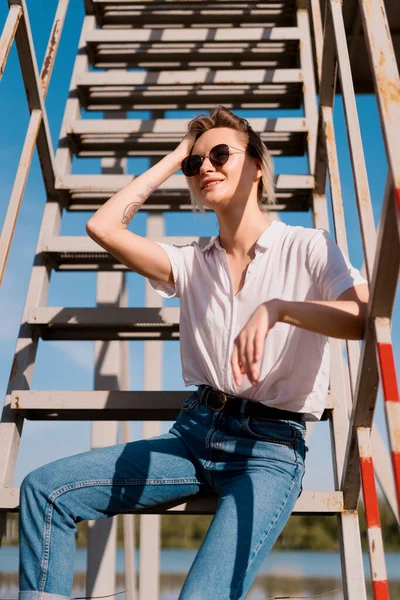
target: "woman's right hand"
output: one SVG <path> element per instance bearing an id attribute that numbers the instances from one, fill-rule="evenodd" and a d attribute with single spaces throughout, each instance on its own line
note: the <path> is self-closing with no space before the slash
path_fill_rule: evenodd
<path id="1" fill-rule="evenodd" d="M 195 141 L 194 135 L 187 133 L 180 143 L 173 152 L 180 164 L 190 153 Z"/>

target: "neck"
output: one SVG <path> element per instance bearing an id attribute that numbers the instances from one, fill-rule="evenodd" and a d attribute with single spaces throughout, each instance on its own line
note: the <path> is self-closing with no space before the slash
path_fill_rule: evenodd
<path id="1" fill-rule="evenodd" d="M 220 233 L 219 236 L 220 245 L 224 248 L 227 253 L 239 259 L 244 258 L 248 256 L 255 243 L 263 232 L 268 228 L 271 222 L 259 208 L 257 203 L 253 205 L 249 203 L 245 206 L 230 207 L 226 212 L 217 212 Z"/>

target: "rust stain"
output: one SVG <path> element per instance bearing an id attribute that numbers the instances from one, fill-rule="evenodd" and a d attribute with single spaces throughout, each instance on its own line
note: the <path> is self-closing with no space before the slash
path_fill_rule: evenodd
<path id="1" fill-rule="evenodd" d="M 386 106 L 391 102 L 396 103 L 400 103 L 400 88 L 397 81 L 396 83 L 392 80 L 388 80 L 387 72 L 386 55 L 382 50 L 380 53 L 379 66 L 377 72 L 377 82 L 378 88 L 382 96 L 382 100 L 385 102 Z"/>
<path id="2" fill-rule="evenodd" d="M 21 408 L 19 404 L 19 396 L 15 396 L 15 407 L 16 409 L 20 409 Z"/>
<path id="3" fill-rule="evenodd" d="M 60 20 L 58 19 L 54 24 L 53 28 L 49 42 L 49 48 L 43 63 L 42 71 L 40 80 L 41 86 L 44 89 L 46 86 L 46 79 L 51 69 L 53 57 L 55 53 L 55 47 L 57 43 L 57 36 Z"/>
<path id="4" fill-rule="evenodd" d="M 0 66 L 0 80 L 5 70 L 5 66 L 11 47 L 14 40 L 19 21 L 19 17 L 13 29 L 13 35 L 9 38 L 5 40 L 2 41 L 0 37 L 0 55 L 4 50 L 4 61 Z"/>
<path id="5" fill-rule="evenodd" d="M 372 540 L 371 547 L 371 552 L 372 554 L 375 553 L 376 549 L 376 545 L 375 540 Z"/>

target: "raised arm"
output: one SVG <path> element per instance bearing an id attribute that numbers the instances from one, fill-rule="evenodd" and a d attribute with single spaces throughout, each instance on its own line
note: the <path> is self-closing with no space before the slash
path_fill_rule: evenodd
<path id="1" fill-rule="evenodd" d="M 173 284 L 172 268 L 168 256 L 163 248 L 149 239 L 130 232 L 127 227 L 140 208 L 153 191 L 178 170 L 183 159 L 188 155 L 193 144 L 193 140 L 186 136 L 175 150 L 164 157 L 155 165 L 128 184 L 107 201 L 88 221 L 86 225 L 86 231 L 90 237 L 118 260 L 132 270 L 146 277 L 166 283 Z"/>

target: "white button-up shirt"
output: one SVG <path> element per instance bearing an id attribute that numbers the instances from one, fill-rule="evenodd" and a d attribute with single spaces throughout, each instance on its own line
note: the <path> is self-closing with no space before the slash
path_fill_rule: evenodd
<path id="1" fill-rule="evenodd" d="M 268 332 L 260 365 L 260 379 L 254 387 L 243 373 L 240 387 L 235 382 L 230 363 L 235 339 L 257 307 L 273 297 L 289 301 L 335 300 L 345 289 L 367 282 L 345 257 L 328 232 L 324 230 L 287 225 L 280 221 L 273 221 L 256 242 L 255 257 L 247 268 L 245 284 L 235 297 L 226 252 L 219 243 L 219 236 L 215 236 L 206 244 L 193 243 L 183 246 L 158 243 L 165 249 L 172 265 L 174 281 L 173 286 L 153 280 L 148 280 L 163 298 L 180 297 L 180 344 L 183 378 L 186 386 L 207 384 L 216 389 L 282 409 L 305 413 L 308 420 L 318 420 L 324 409 L 329 383 L 329 345 L 327 337 L 295 326 L 279 322 Z"/>

